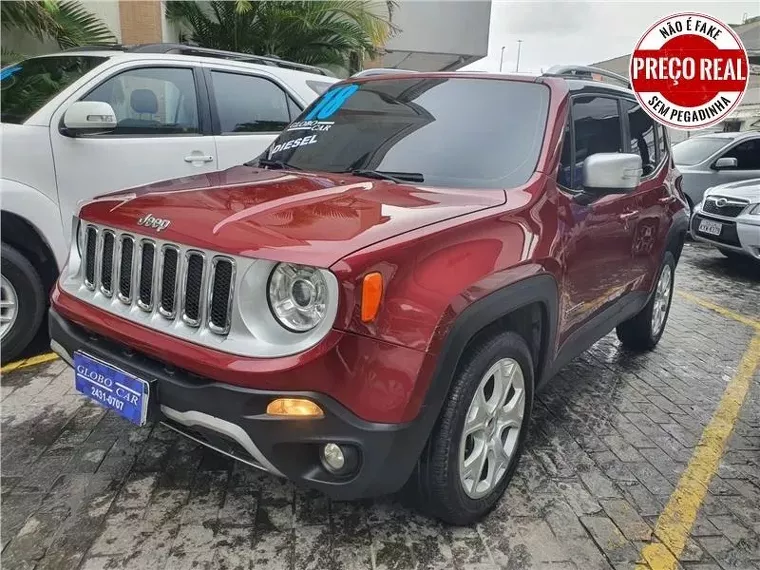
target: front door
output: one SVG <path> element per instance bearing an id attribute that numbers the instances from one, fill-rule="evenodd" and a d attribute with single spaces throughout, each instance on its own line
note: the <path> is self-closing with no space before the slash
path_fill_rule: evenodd
<path id="1" fill-rule="evenodd" d="M 582 164 L 587 157 L 600 152 L 622 152 L 625 147 L 618 98 L 601 95 L 583 95 L 572 98 L 572 128 L 568 127 L 565 138 L 559 179 L 562 220 L 565 236 L 562 256 L 564 267 L 563 295 L 560 301 L 561 328 L 559 342 L 563 342 L 582 325 L 623 297 L 632 287 L 637 275 L 630 265 L 634 230 L 639 213 L 636 193 L 607 195 L 588 203 L 582 197 Z"/>
<path id="2" fill-rule="evenodd" d="M 50 131 L 64 234 L 69 235 L 72 215 L 76 214 L 80 202 L 98 195 L 163 180 L 210 172 L 217 169 L 217 155 L 213 135 L 203 135 L 202 106 L 208 103 L 199 93 L 193 67 L 170 66 L 133 67 L 118 70 L 105 79 L 99 79 L 76 94 L 53 115 Z M 106 134 L 72 137 L 62 134 L 59 129 L 63 115 L 70 104 L 79 100 L 108 102 L 113 107 L 117 120 L 117 129 Z"/>
<path id="3" fill-rule="evenodd" d="M 743 140 L 718 157 L 735 158 L 738 165 L 734 168 L 721 169 L 715 173 L 715 185 L 756 178 L 760 178 L 760 135 Z"/>

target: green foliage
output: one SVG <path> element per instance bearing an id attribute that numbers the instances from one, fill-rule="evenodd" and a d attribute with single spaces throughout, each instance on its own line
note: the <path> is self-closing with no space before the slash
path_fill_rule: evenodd
<path id="1" fill-rule="evenodd" d="M 3 30 L 20 30 L 40 40 L 53 40 L 62 50 L 83 45 L 103 45 L 115 43 L 116 39 L 107 26 L 75 0 L 2 0 L 0 4 L 0 16 Z M 2 55 L 3 63 L 24 57 L 3 45 Z"/>
<path id="2" fill-rule="evenodd" d="M 350 69 L 367 57 L 374 57 L 378 49 L 396 30 L 390 21 L 390 15 L 396 6 L 396 1 L 384 2 L 351 0 L 294 1 L 246 0 L 224 1 L 170 0 L 166 4 L 166 15 L 168 20 L 179 24 L 185 30 L 180 41 L 189 41 L 200 46 L 261 55 L 273 55 L 292 61 L 314 65 L 332 65 Z"/>

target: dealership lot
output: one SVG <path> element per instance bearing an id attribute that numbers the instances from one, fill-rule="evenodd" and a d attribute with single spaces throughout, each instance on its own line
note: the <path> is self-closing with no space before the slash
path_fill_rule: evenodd
<path id="1" fill-rule="evenodd" d="M 569 365 L 537 399 L 528 451 L 499 507 L 480 524 L 470 528 L 449 528 L 420 516 L 394 498 L 341 504 L 228 460 L 161 427 L 134 428 L 113 414 L 107 414 L 74 392 L 71 372 L 58 360 L 15 370 L 2 377 L 2 567 L 8 569 L 191 568 L 344 569 L 365 568 L 555 568 L 559 569 L 632 568 L 645 552 L 649 569 L 670 567 L 656 545 L 663 536 L 672 545 L 682 535 L 681 565 L 690 570 L 719 568 L 760 569 L 760 379 L 757 368 L 760 327 L 760 270 L 730 265 L 714 250 L 691 243 L 686 246 L 676 278 L 677 291 L 666 332 L 655 351 L 641 356 L 624 353 L 611 334 Z M 735 427 L 719 463 L 720 433 L 727 433 L 725 422 L 710 422 L 717 409 Z M 710 481 L 707 493 L 693 492 L 690 477 Z M 697 517 L 690 530 L 678 525 L 692 513 Z M 741 383 L 750 387 L 745 399 Z M 736 423 L 729 410 L 738 409 Z"/>

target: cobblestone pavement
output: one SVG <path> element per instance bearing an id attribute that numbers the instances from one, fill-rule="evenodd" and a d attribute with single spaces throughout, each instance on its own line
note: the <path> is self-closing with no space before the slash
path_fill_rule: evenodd
<path id="1" fill-rule="evenodd" d="M 507 493 L 494 512 L 481 523 L 469 528 L 449 528 L 420 516 L 391 498 L 354 503 L 335 502 L 220 457 L 160 427 L 133 428 L 73 393 L 71 374 L 60 361 L 13 372 L 2 378 L 2 565 L 3 569 L 142 568 L 174 570 L 194 568 L 245 569 L 445 569 L 542 568 L 585 570 L 634 567 L 662 512 L 753 335 L 753 328 L 695 303 L 681 294 L 675 297 L 668 327 L 657 350 L 644 356 L 625 353 L 611 334 L 569 365 L 538 398 L 527 452 Z M 680 559 L 684 569 L 760 569 L 760 378 L 756 376 Z M 677 274 L 676 288 L 760 321 L 760 271 L 732 267 L 712 250 L 688 243 Z"/>

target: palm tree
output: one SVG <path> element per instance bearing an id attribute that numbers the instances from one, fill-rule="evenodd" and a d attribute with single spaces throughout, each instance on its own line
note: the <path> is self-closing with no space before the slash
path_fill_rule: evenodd
<path id="1" fill-rule="evenodd" d="M 116 43 L 116 39 L 107 26 L 75 0 L 3 0 L 0 4 L 0 19 L 4 30 L 19 30 L 40 40 L 53 40 L 62 50 L 84 45 L 104 45 Z M 14 52 L 3 46 L 2 52 L 3 62 L 22 59 L 23 55 Z"/>
<path id="2" fill-rule="evenodd" d="M 257 1 L 245 0 L 227 1 L 169 0 L 166 4 L 166 16 L 169 21 L 179 24 L 187 33 L 182 33 L 180 39 L 184 42 L 189 41 L 200 46 L 263 55 L 273 55 L 289 60 L 306 64 L 336 66 L 352 71 L 361 61 L 378 53 L 378 49 L 396 30 L 390 20 L 397 1 L 324 0 L 320 1 Z"/>

